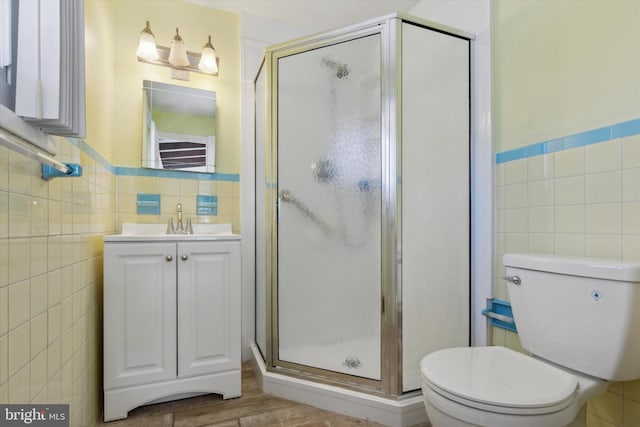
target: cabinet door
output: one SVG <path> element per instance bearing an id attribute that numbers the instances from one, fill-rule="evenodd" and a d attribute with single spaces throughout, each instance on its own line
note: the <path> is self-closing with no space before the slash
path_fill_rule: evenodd
<path id="1" fill-rule="evenodd" d="M 178 377 L 186 377 L 236 369 L 240 369 L 240 338 L 241 334 L 240 289 L 240 242 L 188 242 L 178 244 Z"/>
<path id="2" fill-rule="evenodd" d="M 176 243 L 105 243 L 104 251 L 104 388 L 111 389 L 126 386 L 150 383 L 176 377 Z"/>

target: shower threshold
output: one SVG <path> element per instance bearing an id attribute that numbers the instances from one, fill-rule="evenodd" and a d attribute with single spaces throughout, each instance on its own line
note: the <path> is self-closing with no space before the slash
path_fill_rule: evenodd
<path id="1" fill-rule="evenodd" d="M 398 399 L 386 398 L 322 383 L 319 383 L 282 374 L 268 371 L 257 346 L 253 343 L 251 347 L 254 368 L 262 386 L 263 392 L 294 401 L 311 405 L 326 410 L 380 423 L 392 427 L 407 427 L 426 422 L 427 418 L 422 395 L 418 394 Z"/>
<path id="2" fill-rule="evenodd" d="M 311 345 L 285 347 L 281 345 L 279 353 L 280 360 L 316 367 L 325 370 L 377 380 L 380 380 L 380 346 L 379 339 L 372 338 L 350 341 L 345 341 L 330 345 Z"/>

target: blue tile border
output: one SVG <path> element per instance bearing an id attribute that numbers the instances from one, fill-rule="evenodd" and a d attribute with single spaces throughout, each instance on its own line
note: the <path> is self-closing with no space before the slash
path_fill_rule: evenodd
<path id="1" fill-rule="evenodd" d="M 160 208 L 161 194 L 150 194 L 138 193 L 137 196 L 136 205 L 137 215 L 160 215 Z"/>
<path id="2" fill-rule="evenodd" d="M 603 142 L 618 138 L 640 134 L 640 119 L 632 120 L 587 131 L 530 145 L 523 147 L 498 153 L 496 155 L 496 164 L 499 164 L 535 156 Z"/>
<path id="3" fill-rule="evenodd" d="M 133 167 L 113 166 L 107 160 L 88 144 L 84 140 L 75 138 L 65 138 L 72 144 L 99 163 L 112 174 L 126 176 L 141 176 L 167 178 L 188 179 L 207 181 L 215 181 L 240 182 L 240 174 L 186 172 L 184 171 L 163 170 L 149 169 Z"/>
<path id="4" fill-rule="evenodd" d="M 196 208 L 197 215 L 217 215 L 217 206 L 218 200 L 217 196 L 197 195 L 197 210 Z"/>

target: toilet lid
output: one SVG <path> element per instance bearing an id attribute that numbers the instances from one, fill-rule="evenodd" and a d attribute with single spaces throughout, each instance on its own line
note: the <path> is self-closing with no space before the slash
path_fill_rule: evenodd
<path id="1" fill-rule="evenodd" d="M 424 379 L 432 389 L 443 391 L 451 398 L 465 404 L 484 408 L 493 406 L 497 412 L 511 412 L 517 410 L 529 413 L 540 413 L 567 407 L 571 402 L 578 385 L 578 379 L 569 373 L 536 359 L 503 347 L 475 347 L 451 348 L 428 354 L 421 362 L 421 370 Z M 505 408 L 505 411 L 495 408 Z"/>

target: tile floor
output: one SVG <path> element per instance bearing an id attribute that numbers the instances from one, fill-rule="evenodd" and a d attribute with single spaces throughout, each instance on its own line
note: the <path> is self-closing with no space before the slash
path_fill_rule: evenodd
<path id="1" fill-rule="evenodd" d="M 218 395 L 208 395 L 159 404 L 145 406 L 132 410 L 127 419 L 106 423 L 98 422 L 98 427 L 217 427 L 267 427 L 271 426 L 288 427 L 349 427 L 353 426 L 372 427 L 381 427 L 381 424 L 345 416 L 262 393 L 256 377 L 250 364 L 244 363 L 242 375 L 242 397 L 225 401 Z M 415 427 L 428 427 L 429 424 L 421 424 Z"/>

